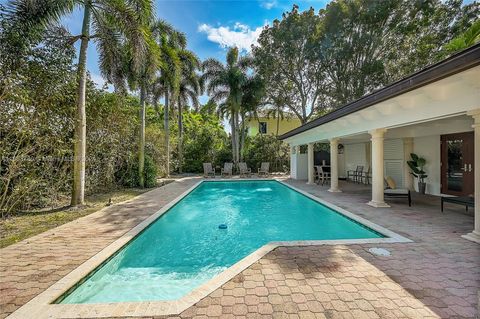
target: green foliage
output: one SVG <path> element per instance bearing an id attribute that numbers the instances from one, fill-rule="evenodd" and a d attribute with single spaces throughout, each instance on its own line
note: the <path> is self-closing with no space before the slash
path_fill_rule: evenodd
<path id="1" fill-rule="evenodd" d="M 464 32 L 464 33 L 453 39 L 444 47 L 449 52 L 453 53 L 467 48 L 471 46 L 480 41 L 480 20 L 475 21 L 471 27 Z"/>
<path id="2" fill-rule="evenodd" d="M 317 13 L 312 9 L 300 12 L 295 4 L 291 11 L 284 13 L 281 20 L 276 20 L 264 29 L 258 39 L 258 44 L 252 50 L 255 66 L 258 73 L 266 82 L 267 100 L 270 104 L 294 113 L 303 123 L 337 107 L 353 101 L 379 88 L 406 76 L 446 57 L 450 52 L 442 49 L 451 39 L 465 32 L 480 15 L 480 6 L 478 2 L 463 5 L 461 0 L 441 1 L 437 0 L 427 1 L 387 0 L 378 1 L 366 0 L 334 0 Z M 478 36 L 476 24 L 459 40 L 454 40 L 455 50 L 471 45 Z"/>
<path id="3" fill-rule="evenodd" d="M 412 171 L 411 174 L 417 178 L 418 178 L 421 183 L 424 183 L 424 179 L 428 176 L 424 170 L 424 166 L 426 165 L 426 161 L 425 159 L 420 157 L 416 154 L 415 153 L 411 153 L 411 160 L 406 162 Z"/>
<path id="4" fill-rule="evenodd" d="M 244 157 L 248 165 L 254 173 L 259 168 L 262 162 L 270 162 L 270 170 L 273 172 L 288 172 L 290 163 L 289 148 L 287 144 L 277 139 L 274 135 L 270 135 L 259 134 L 255 136 L 247 138 L 244 152 Z"/>
<path id="5" fill-rule="evenodd" d="M 202 172 L 203 168 L 202 163 L 206 162 L 210 162 L 216 165 L 223 165 L 224 162 L 232 162 L 232 155 L 229 148 L 228 137 L 222 126 L 218 117 L 214 115 L 185 112 L 183 113 L 184 125 L 184 170 L 187 172 Z"/>
<path id="6" fill-rule="evenodd" d="M 139 179 L 138 170 L 138 159 L 136 156 L 132 156 L 120 169 L 115 172 L 115 177 L 119 185 L 132 188 L 138 187 L 140 183 Z M 147 155 L 145 156 L 144 171 L 144 187 L 150 188 L 157 186 L 157 169 L 156 165 L 151 156 Z"/>

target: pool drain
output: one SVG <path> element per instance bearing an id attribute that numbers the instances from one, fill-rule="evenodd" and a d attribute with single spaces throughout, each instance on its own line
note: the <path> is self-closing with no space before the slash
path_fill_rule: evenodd
<path id="1" fill-rule="evenodd" d="M 227 225 L 225 224 L 221 224 L 217 227 L 220 229 L 227 229 Z"/>
<path id="2" fill-rule="evenodd" d="M 367 250 L 372 254 L 378 256 L 389 256 L 392 254 L 387 249 L 374 247 Z"/>

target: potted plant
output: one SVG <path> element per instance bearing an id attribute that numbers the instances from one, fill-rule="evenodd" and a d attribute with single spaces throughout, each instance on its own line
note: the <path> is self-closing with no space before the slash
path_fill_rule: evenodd
<path id="1" fill-rule="evenodd" d="M 420 157 L 414 153 L 411 153 L 410 156 L 411 156 L 411 160 L 406 162 L 412 171 L 411 174 L 418 179 L 418 187 L 419 193 L 424 194 L 425 194 L 426 185 L 425 180 L 427 176 L 425 170 L 424 172 L 424 167 L 426 163 L 425 159 Z"/>

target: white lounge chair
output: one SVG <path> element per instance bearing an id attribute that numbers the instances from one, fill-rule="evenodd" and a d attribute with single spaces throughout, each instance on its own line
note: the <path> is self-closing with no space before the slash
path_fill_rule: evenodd
<path id="1" fill-rule="evenodd" d="M 401 188 L 396 188 L 395 182 L 390 178 L 392 177 L 388 177 L 384 179 L 386 184 L 387 185 L 385 190 L 384 188 L 384 197 L 397 198 L 407 198 L 409 207 L 411 207 L 412 202 L 411 198 L 411 194 L 410 190 Z"/>
<path id="2" fill-rule="evenodd" d="M 263 162 L 262 161 L 261 166 L 258 170 L 258 174 L 259 176 L 263 175 L 268 176 L 269 174 L 269 162 Z"/>
<path id="3" fill-rule="evenodd" d="M 230 175 L 228 176 L 232 177 L 233 172 L 233 163 L 230 163 L 226 162 L 228 163 L 224 163 L 224 168 L 221 169 L 221 176 Z"/>
<path id="4" fill-rule="evenodd" d="M 212 163 L 203 163 L 204 175 L 205 178 L 209 178 L 207 177 L 212 176 L 214 179 L 216 174 L 212 166 Z"/>
<path id="5" fill-rule="evenodd" d="M 248 165 L 244 162 L 240 162 L 239 165 L 240 177 L 245 176 L 251 177 L 251 169 L 246 166 Z"/>

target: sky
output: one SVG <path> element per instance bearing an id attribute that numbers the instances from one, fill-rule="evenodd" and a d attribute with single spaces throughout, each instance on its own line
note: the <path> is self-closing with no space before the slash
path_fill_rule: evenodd
<path id="1" fill-rule="evenodd" d="M 275 18 L 280 19 L 283 12 L 291 10 L 294 3 L 298 4 L 302 11 L 312 6 L 317 10 L 324 8 L 328 0 L 305 0 L 301 1 L 279 0 L 239 0 L 235 1 L 223 0 L 155 0 L 156 16 L 170 23 L 177 29 L 186 33 L 188 49 L 196 53 L 202 60 L 212 57 L 224 62 L 226 53 L 228 47 L 235 45 L 245 54 L 250 50 L 251 43 L 255 43 L 264 25 L 271 24 Z M 95 46 L 92 42 L 88 48 L 87 66 L 93 80 L 101 86 L 105 83 L 99 71 L 97 54 Z M 82 12 L 79 8 L 72 14 L 64 18 L 62 22 L 72 34 L 80 34 L 82 19 Z M 209 97 L 201 96 L 201 102 L 205 104 Z"/>

